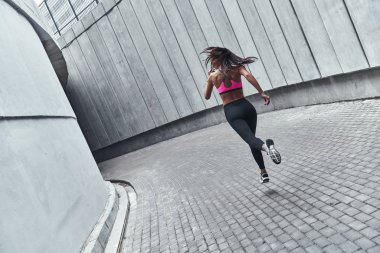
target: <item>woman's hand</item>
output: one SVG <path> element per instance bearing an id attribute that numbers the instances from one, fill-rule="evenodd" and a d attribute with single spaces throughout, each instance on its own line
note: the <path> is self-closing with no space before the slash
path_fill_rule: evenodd
<path id="1" fill-rule="evenodd" d="M 266 94 L 263 92 L 260 93 L 260 94 L 263 99 L 264 99 L 265 103 L 263 104 L 268 105 L 269 105 L 270 101 L 270 97 Z"/>
<path id="2" fill-rule="evenodd" d="M 212 69 L 208 71 L 208 75 L 209 75 L 215 71 L 216 70 L 212 68 Z"/>

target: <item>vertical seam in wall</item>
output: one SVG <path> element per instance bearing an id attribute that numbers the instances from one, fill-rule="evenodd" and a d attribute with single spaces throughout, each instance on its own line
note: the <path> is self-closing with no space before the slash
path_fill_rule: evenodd
<path id="1" fill-rule="evenodd" d="M 355 26 L 355 24 L 351 16 L 351 14 L 349 8 L 347 7 L 346 0 L 342 0 L 344 6 L 346 10 L 348 15 L 353 28 L 356 35 L 361 48 L 364 56 L 366 60 L 368 67 L 371 67 L 371 64 L 370 64 L 366 53 L 361 40 L 358 32 Z"/>
<path id="2" fill-rule="evenodd" d="M 146 0 L 143 0 L 145 4 L 150 16 L 151 16 L 154 26 L 158 33 L 158 35 L 161 41 L 169 60 L 174 71 L 177 77 L 177 79 L 184 92 L 186 99 L 187 102 L 190 108 L 193 113 L 196 112 L 192 107 L 185 89 L 184 89 L 180 78 L 172 60 L 168 49 L 165 44 L 162 38 L 159 28 L 157 27 L 155 19 L 154 19 L 150 9 L 148 6 L 148 3 L 147 5 Z"/>
<path id="3" fill-rule="evenodd" d="M 69 48 L 67 48 L 66 51 L 70 58 L 72 63 L 72 67 L 75 68 L 77 73 L 78 73 L 78 77 L 80 80 L 81 86 L 84 86 L 84 83 L 77 66 L 72 56 L 71 52 Z M 93 127 L 93 124 L 89 123 L 89 126 L 92 130 L 96 138 L 99 147 L 103 146 L 102 145 L 98 136 L 98 134 Z M 109 138 L 108 137 L 102 122 L 99 117 L 99 121 L 102 128 L 106 134 L 107 138 Z M 90 97 L 88 96 L 89 99 L 91 103 L 91 105 L 96 111 L 96 107 L 94 106 L 92 101 Z M 79 99 L 79 103 L 82 107 L 82 104 Z M 76 90 L 72 90 L 75 91 L 72 93 L 76 93 Z M 67 87 L 70 85 L 69 82 Z M 87 94 L 87 91 L 84 92 Z M 98 116 L 97 112 L 96 115 Z M 79 124 L 79 119 L 78 122 Z M 85 112 L 84 114 L 86 114 Z"/>
<path id="4" fill-rule="evenodd" d="M 237 4 L 241 13 L 243 19 L 249 32 L 249 36 L 251 37 L 252 42 L 254 45 L 258 54 L 258 58 L 259 58 L 262 64 L 263 68 L 272 88 L 274 88 L 266 67 L 261 57 L 260 52 L 253 38 L 253 35 L 248 26 L 248 24 L 243 13 L 241 9 L 241 7 L 238 1 L 237 0 Z M 253 2 L 252 3 L 253 5 Z M 256 11 L 257 13 L 257 10 Z"/>
<path id="5" fill-rule="evenodd" d="M 289 84 L 287 80 L 281 67 L 281 65 L 278 59 L 272 44 L 265 27 L 264 24 L 263 20 L 262 20 L 258 9 L 256 5 L 254 0 L 252 0 L 252 3 L 255 9 L 259 19 L 264 31 L 267 38 L 269 42 L 271 48 L 276 60 L 279 67 L 281 71 L 283 77 L 287 85 Z"/>
<path id="6" fill-rule="evenodd" d="M 223 47 L 224 47 L 224 44 L 222 38 L 221 38 L 218 30 L 214 20 L 209 10 L 209 8 L 206 2 L 204 1 L 206 0 L 202 0 L 206 7 L 208 14 L 209 12 L 209 17 L 211 18 L 213 25 L 217 33 L 216 33 Z M 190 0 L 190 3 L 193 9 L 194 10 L 193 6 Z M 206 41 L 208 44 L 209 46 L 209 43 L 206 37 Z M 199 24 L 199 22 L 198 18 L 196 15 L 196 17 L 198 21 Z M 202 26 L 201 28 L 202 32 L 203 32 Z M 219 104 L 224 104 L 223 103 L 223 100 L 222 103 Z M 216 101 L 219 103 L 218 100 Z M 195 11 L 194 12 L 195 14 Z"/>
<path id="7" fill-rule="evenodd" d="M 273 6 L 272 0 L 269 0 L 269 2 L 272 8 L 274 14 L 279 25 L 280 29 L 282 33 L 286 43 L 289 49 L 291 55 L 295 64 L 302 81 L 306 81 L 304 80 L 298 65 L 293 53 L 290 47 L 287 37 L 286 37 L 282 27 L 279 19 L 275 10 Z"/>
<path id="8" fill-rule="evenodd" d="M 157 125 L 148 106 L 146 102 L 146 98 L 144 96 L 142 92 L 139 84 L 136 79 L 134 74 L 130 66 L 130 64 L 123 48 L 115 31 L 112 25 L 111 26 L 113 31 L 115 35 L 115 37 L 120 48 L 123 53 L 124 59 L 125 57 L 126 62 L 134 80 L 135 80 L 136 85 L 143 100 L 152 121 L 155 126 L 157 127 Z M 119 12 L 120 17 L 123 22 L 124 26 L 126 26 L 118 6 L 113 10 Z M 107 14 L 107 18 L 111 24 L 111 22 Z M 130 36 L 129 32 L 126 27 L 126 30 Z M 115 15 L 117 15 L 116 12 Z M 156 96 L 157 98 L 157 95 Z"/>
<path id="9" fill-rule="evenodd" d="M 324 28 L 328 38 L 329 38 L 329 41 L 332 47 L 332 49 L 333 49 L 338 62 L 342 73 L 345 73 L 342 67 L 341 63 L 339 59 L 339 55 L 337 53 L 333 43 L 332 42 L 329 34 L 324 22 L 317 5 L 315 2 L 315 0 L 310 0 L 313 2 L 319 16 Z"/>
<path id="10" fill-rule="evenodd" d="M 165 16 L 169 24 L 173 34 L 176 39 L 178 45 L 183 57 L 185 61 L 190 74 L 192 77 L 193 81 L 195 85 L 196 90 L 197 90 L 202 101 L 204 106 L 204 109 L 207 109 L 205 102 L 200 90 L 199 89 L 201 88 L 199 88 L 192 72 L 189 66 L 188 61 L 183 53 L 182 47 L 181 47 L 179 42 L 177 36 L 175 36 L 175 33 L 173 29 L 169 18 L 168 17 L 167 13 L 165 9 L 162 4 L 161 0 L 156 0 L 159 1 L 162 9 L 165 14 Z M 181 16 L 180 13 L 179 15 Z M 182 17 L 181 18 L 182 20 Z M 187 30 L 186 31 L 187 33 Z M 190 36 L 189 37 L 190 39 Z M 191 39 L 190 40 L 191 42 Z"/>
<path id="11" fill-rule="evenodd" d="M 94 74 L 90 67 L 89 66 L 87 59 L 87 58 L 83 52 L 82 48 L 79 42 L 78 43 L 79 47 L 81 51 L 85 61 L 86 61 L 89 71 L 90 71 L 93 78 L 94 82 L 99 89 L 100 90 L 101 90 L 98 85 L 98 82 L 94 76 Z M 95 56 L 98 60 L 99 62 L 98 56 L 97 56 L 94 48 L 91 41 L 86 31 L 86 33 L 83 33 L 82 36 L 87 36 L 87 38 L 90 44 L 92 49 L 95 54 Z M 104 104 L 110 113 L 112 111 L 111 108 L 111 106 L 107 103 Z M 117 129 L 116 129 L 115 133 L 119 138 L 121 137 Z M 114 123 L 111 123 L 112 125 L 115 124 L 115 127 L 117 125 L 115 121 L 111 121 Z M 102 93 L 101 95 L 103 95 Z"/>
<path id="12" fill-rule="evenodd" d="M 162 70 L 159 65 L 151 47 L 150 43 L 149 43 L 139 19 L 138 20 L 138 16 L 135 11 L 132 3 L 131 2 L 133 1 L 129 1 L 129 3 L 134 14 L 142 32 L 142 34 L 149 48 L 151 54 L 158 69 L 159 69 L 159 73 L 166 88 L 170 96 L 171 101 L 172 100 L 175 110 L 177 113 L 177 119 L 181 117 L 180 113 L 178 111 L 177 106 L 175 102 L 172 97 L 171 90 L 172 89 L 169 89 L 165 80 L 163 77 Z M 144 4 L 146 2 L 143 0 Z"/>
<path id="13" fill-rule="evenodd" d="M 104 77 L 108 85 L 107 84 L 107 88 L 110 88 L 113 95 L 116 99 L 117 101 L 117 97 L 113 89 L 108 80 L 102 64 L 100 59 L 93 44 L 92 39 L 89 37 L 88 32 L 90 30 L 87 30 L 86 33 L 85 33 L 88 38 L 96 58 L 98 62 L 101 67 L 102 72 L 104 75 Z M 117 134 L 120 140 L 122 137 L 120 132 L 119 134 L 118 125 L 117 121 L 114 120 L 115 125 L 116 129 L 115 129 Z M 107 105 L 109 108 L 110 112 L 112 112 L 111 108 L 112 108 L 110 104 L 107 103 Z M 99 33 L 100 37 L 102 36 Z M 95 78 L 96 84 L 97 82 Z M 94 26 L 93 28 L 95 28 Z M 119 109 L 118 107 L 117 109 Z"/>
<path id="14" fill-rule="evenodd" d="M 201 26 L 197 16 L 190 0 L 189 0 L 189 4 L 196 20 L 201 31 L 203 35 L 204 39 L 204 41 L 205 41 L 208 46 L 209 44 L 206 37 L 204 32 Z M 218 105 L 220 105 L 219 100 L 218 102 L 217 96 L 214 88 L 212 91 L 212 93 Z M 205 66 L 205 68 L 207 72 L 207 68 Z M 203 66 L 202 62 L 201 65 Z M 178 9 L 178 6 L 177 7 Z"/>
<path id="15" fill-rule="evenodd" d="M 85 61 L 90 74 L 91 74 L 92 78 L 93 79 L 95 83 L 97 83 L 90 68 L 88 65 L 87 60 L 84 54 L 81 46 L 77 39 L 77 37 L 73 42 L 75 41 L 77 44 L 82 56 L 83 56 L 84 61 Z M 98 114 L 100 121 L 101 121 L 104 128 L 106 134 L 110 143 L 111 144 L 112 144 L 111 137 L 110 137 L 108 132 L 106 128 L 105 128 L 103 123 L 102 118 L 98 110 L 98 109 L 97 110 Z M 82 80 L 84 80 L 81 73 L 79 72 L 80 75 Z M 89 96 L 92 103 L 92 101 L 93 101 L 91 96 Z M 78 65 L 77 64 L 74 58 L 73 58 L 76 65 Z M 95 108 L 98 108 L 96 106 L 95 105 Z M 86 88 L 86 92 L 87 94 L 87 90 Z M 95 85 L 98 86 L 97 84 Z M 83 83 L 85 83 L 84 81 Z"/>
<path id="16" fill-rule="evenodd" d="M 226 11 L 226 9 L 224 5 L 222 0 L 220 0 L 220 3 L 225 15 L 227 19 L 227 21 L 235 38 L 236 43 L 237 41 L 237 46 L 239 47 L 240 51 L 241 54 L 244 55 L 244 53 L 237 37 L 234 29 L 232 25 L 229 17 Z M 230 1 L 232 0 L 228 0 Z"/>
<path id="17" fill-rule="evenodd" d="M 213 25 L 215 29 L 217 32 L 217 34 L 221 43 L 222 43 L 223 48 L 224 46 L 224 44 L 222 39 L 220 35 L 216 25 L 215 26 L 215 22 L 212 15 L 211 16 L 211 11 L 210 13 L 209 8 L 206 1 L 204 0 L 202 1 L 204 2 L 210 17 L 213 23 Z M 206 40 L 207 42 L 207 39 Z"/>
<path id="18" fill-rule="evenodd" d="M 147 73 L 147 70 L 142 61 L 141 58 L 140 54 L 139 54 L 135 44 L 134 40 L 133 40 L 128 28 L 127 24 L 125 22 L 124 16 L 120 10 L 119 5 L 118 7 L 119 11 L 121 15 L 121 17 L 125 25 L 126 29 L 126 30 L 128 33 L 134 48 L 139 58 L 143 68 L 144 69 L 150 85 L 155 94 L 158 101 L 160 105 L 166 120 L 166 122 L 169 122 L 167 117 L 163 108 L 160 100 L 153 85 L 152 86 L 152 81 Z M 130 0 L 126 0 L 128 1 Z"/>
<path id="19" fill-rule="evenodd" d="M 315 58 L 314 55 L 313 51 L 312 51 L 309 43 L 306 36 L 303 28 L 293 5 L 292 0 L 287 0 L 292 8 L 293 11 L 295 15 L 300 29 L 303 35 L 305 41 L 308 47 L 310 53 L 312 57 L 316 67 L 319 73 L 320 77 L 323 77 L 320 70 Z"/>
<path id="20" fill-rule="evenodd" d="M 113 64 L 115 68 L 114 69 L 118 78 L 120 84 L 120 88 L 126 93 L 127 97 L 126 99 L 130 98 L 129 97 L 129 92 L 125 87 L 123 84 L 123 81 L 120 73 L 117 67 L 116 68 L 117 64 L 112 56 L 105 40 L 103 39 L 110 56 L 111 61 Z M 119 48 L 123 53 L 122 58 L 123 56 L 125 60 L 125 56 L 123 51 L 120 45 L 114 30 L 112 24 L 109 19 L 108 14 L 112 11 L 114 11 L 114 7 L 118 6 L 116 4 L 108 13 L 101 18 L 104 18 L 111 28 L 112 29 L 111 33 L 113 34 L 115 39 L 116 39 L 115 44 L 119 46 Z M 131 128 L 130 130 L 131 136 L 138 133 L 143 127 L 138 123 L 137 122 L 137 126 L 133 126 L 132 130 Z M 96 22 L 96 26 L 97 26 L 102 38 L 104 38 L 104 37 L 101 31 L 98 26 L 98 22 L 102 19 L 100 19 Z M 129 122 L 128 118 L 124 118 L 126 119 L 126 124 L 128 127 L 128 122 Z M 128 61 L 125 62 L 128 66 L 128 67 L 130 71 L 130 67 Z M 138 88 L 141 95 L 141 92 L 138 86 L 139 85 L 136 85 Z M 123 112 L 123 118 L 124 116 L 124 110 Z M 126 111 L 130 111 L 132 110 L 128 110 Z M 135 82 L 136 84 L 136 79 Z M 132 108 L 127 108 L 130 109 Z"/>
<path id="21" fill-rule="evenodd" d="M 114 88 L 111 82 L 108 80 L 106 71 L 104 69 L 104 65 L 100 59 L 100 58 L 96 52 L 95 47 L 94 49 L 95 55 L 97 56 L 99 63 L 102 67 L 104 74 L 105 77 L 109 85 L 109 86 L 114 94 L 115 98 L 118 103 L 120 107 L 121 108 L 118 108 L 123 119 L 125 126 L 129 125 L 128 124 L 123 111 L 122 108 L 120 100 L 117 95 L 117 93 Z M 100 20 L 100 19 L 95 23 L 94 24 L 93 29 L 97 29 L 97 31 L 104 46 L 105 46 L 105 50 L 110 58 L 112 63 L 112 56 L 110 55 L 108 47 L 105 42 L 102 34 L 100 30 L 99 31 L 98 23 Z M 130 131 L 130 129 L 128 129 L 128 135 L 132 137 L 132 133 Z M 119 83 L 121 83 L 121 81 L 119 76 L 118 74 Z"/>
<path id="22" fill-rule="evenodd" d="M 186 26 L 180 11 L 179 12 L 178 6 L 175 0 L 171 0 L 173 1 L 175 6 L 176 6 L 176 9 L 182 21 L 182 23 L 183 23 L 187 34 L 190 39 L 190 41 L 192 45 L 195 52 L 196 52 L 197 58 L 199 62 L 202 67 L 203 71 L 204 70 L 203 65 L 201 61 L 198 56 L 198 53 L 191 37 Z M 206 79 L 208 78 L 206 74 L 204 72 Z"/>

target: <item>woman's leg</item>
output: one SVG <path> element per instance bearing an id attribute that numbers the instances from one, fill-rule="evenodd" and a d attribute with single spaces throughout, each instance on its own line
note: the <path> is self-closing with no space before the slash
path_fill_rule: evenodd
<path id="1" fill-rule="evenodd" d="M 246 103 L 245 118 L 255 136 L 256 134 L 257 118 L 257 114 L 256 110 L 252 104 L 248 103 Z M 274 144 L 273 140 L 269 139 L 266 140 L 266 143 L 264 143 L 259 139 L 263 144 L 262 143 L 261 149 L 262 150 L 269 154 L 274 163 L 279 164 L 281 161 L 281 157 L 279 152 L 274 148 Z M 265 170 L 264 171 L 262 170 L 264 174 Z"/>
<path id="2" fill-rule="evenodd" d="M 251 127 L 248 124 L 245 119 L 241 119 L 239 118 L 233 120 L 229 122 L 231 126 L 250 147 L 252 154 L 260 169 L 265 171 L 264 159 L 263 158 L 261 151 L 262 146 L 264 143 L 261 139 L 257 138 L 252 131 Z"/>

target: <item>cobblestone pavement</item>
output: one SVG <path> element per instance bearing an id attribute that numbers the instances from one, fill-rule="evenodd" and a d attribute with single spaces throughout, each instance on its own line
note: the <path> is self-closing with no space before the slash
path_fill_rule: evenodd
<path id="1" fill-rule="evenodd" d="M 225 123 L 175 138 L 99 164 L 103 175 L 107 179 L 122 179 L 131 182 L 137 193 L 137 208 L 132 210 L 123 247 L 124 252 L 373 252 L 380 253 L 380 100 L 366 100 L 296 108 L 262 114 L 258 118 L 257 136 L 263 138 L 273 138 L 283 158 L 281 165 L 276 165 L 265 155 L 265 160 L 270 176 L 270 184 L 259 184 L 259 168 L 255 163 L 248 147 L 233 130 Z"/>

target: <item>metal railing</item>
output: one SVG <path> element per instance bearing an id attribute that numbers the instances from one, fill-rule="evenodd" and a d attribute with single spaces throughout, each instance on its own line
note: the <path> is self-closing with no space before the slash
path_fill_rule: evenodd
<path id="1" fill-rule="evenodd" d="M 43 15 L 46 19 L 54 34 L 61 36 L 63 32 L 70 28 L 72 24 L 79 20 L 86 14 L 91 10 L 98 4 L 99 0 L 43 0 L 43 2 L 38 6 Z"/>

